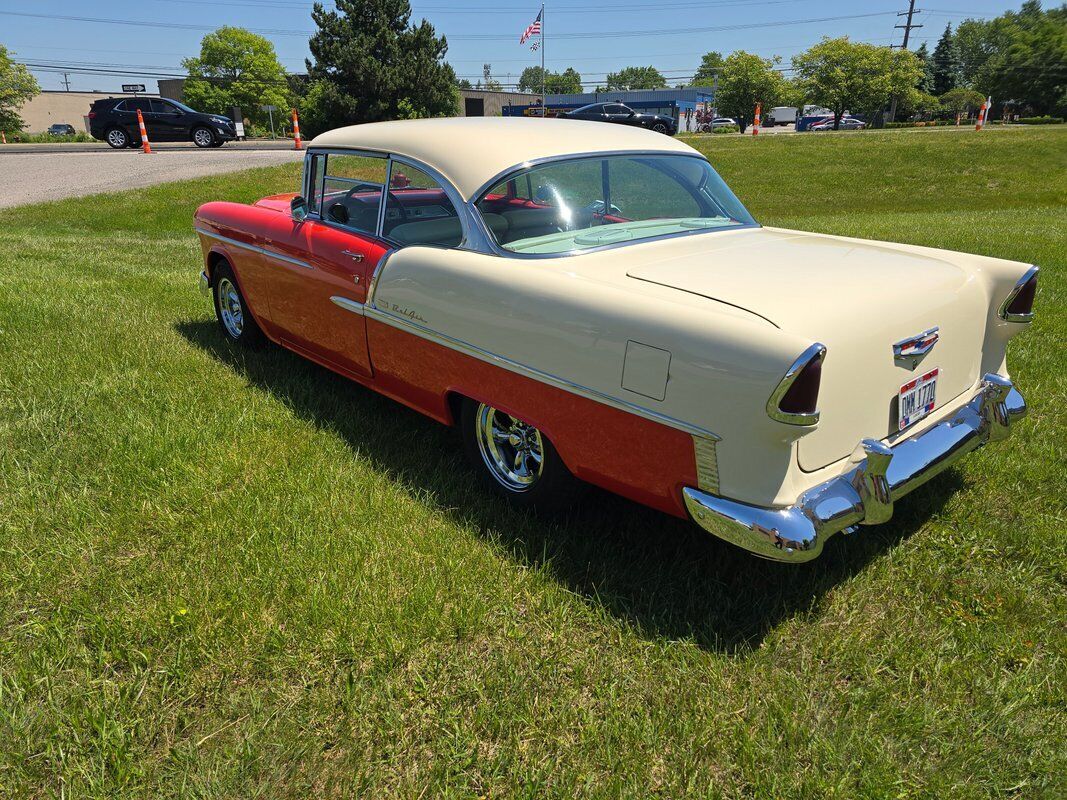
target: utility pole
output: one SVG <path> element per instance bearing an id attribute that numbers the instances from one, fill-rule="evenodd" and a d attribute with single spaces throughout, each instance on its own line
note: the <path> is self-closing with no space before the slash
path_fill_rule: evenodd
<path id="1" fill-rule="evenodd" d="M 900 48 L 907 51 L 908 47 L 911 29 L 923 27 L 923 24 L 913 24 L 913 17 L 917 10 L 915 7 L 916 0 L 909 0 L 909 8 L 906 12 L 902 11 L 897 13 L 898 18 L 905 16 L 907 17 L 906 24 L 893 26 L 896 28 L 904 30 L 903 42 Z M 889 122 L 895 121 L 897 102 L 895 95 L 892 100 L 889 115 Z M 919 13 L 923 10 L 918 9 Z"/>
<path id="2" fill-rule="evenodd" d="M 63 77 L 63 82 L 65 86 L 65 91 L 69 92 L 70 88 L 69 73 L 65 72 L 63 73 L 64 79 Z"/>

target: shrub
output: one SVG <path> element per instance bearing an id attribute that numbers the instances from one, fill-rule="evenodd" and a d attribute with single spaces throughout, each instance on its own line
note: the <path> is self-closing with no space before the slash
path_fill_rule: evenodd
<path id="1" fill-rule="evenodd" d="M 72 135 L 55 136 L 44 133 L 32 133 L 19 132 L 17 133 L 9 133 L 7 137 L 9 142 L 16 143 L 53 143 L 76 142 L 90 142 L 95 141 L 88 133 L 82 132 L 77 132 Z"/>
<path id="2" fill-rule="evenodd" d="M 739 131 L 739 127 L 734 125 L 729 125 L 731 126 L 726 126 L 715 128 L 711 132 L 715 134 L 736 133 Z"/>
<path id="3" fill-rule="evenodd" d="M 1054 117 L 1045 115 L 1047 116 L 1035 117 L 1028 117 L 1020 118 L 1016 121 L 1018 124 L 1033 125 L 1056 124 L 1061 124 L 1064 122 L 1064 118 L 1060 117 Z"/>

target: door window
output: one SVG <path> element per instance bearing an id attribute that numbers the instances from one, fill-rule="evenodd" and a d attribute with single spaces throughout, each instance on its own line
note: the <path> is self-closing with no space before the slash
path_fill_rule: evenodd
<path id="1" fill-rule="evenodd" d="M 448 247 L 455 247 L 461 242 L 463 234 L 462 227 L 456 209 L 439 182 L 423 170 L 394 160 L 391 167 L 383 230 L 384 235 L 402 244 L 418 244 Z"/>
<path id="2" fill-rule="evenodd" d="M 327 154 L 321 197 L 314 202 L 314 207 L 319 209 L 323 219 L 356 231 L 377 235 L 377 225 L 388 164 L 387 159 L 356 155 Z"/>
<path id="3" fill-rule="evenodd" d="M 309 213 L 319 213 L 321 204 L 323 184 L 322 178 L 326 160 L 326 154 L 314 154 L 306 168 L 309 172 L 305 189 Z"/>
<path id="4" fill-rule="evenodd" d="M 159 113 L 169 113 L 171 114 L 179 112 L 177 108 L 171 104 L 165 101 L 154 99 L 150 100 L 150 108 L 152 112 Z"/>

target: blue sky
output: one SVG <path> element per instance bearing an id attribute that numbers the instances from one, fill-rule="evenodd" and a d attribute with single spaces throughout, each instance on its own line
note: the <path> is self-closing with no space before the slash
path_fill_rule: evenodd
<path id="1" fill-rule="evenodd" d="M 767 56 L 780 55 L 786 67 L 791 56 L 813 44 L 823 35 L 844 35 L 878 44 L 900 43 L 902 33 L 895 12 L 907 8 L 907 0 L 663 0 L 656 2 L 617 0 L 614 6 L 595 0 L 551 0 L 546 12 L 547 63 L 550 69 L 577 68 L 589 84 L 602 80 L 606 73 L 628 65 L 655 65 L 673 82 L 691 76 L 705 51 L 745 49 Z M 182 58 L 197 53 L 204 29 L 226 24 L 267 30 L 287 71 L 302 71 L 307 51 L 307 33 L 313 29 L 309 0 L 111 0 L 107 3 L 70 0 L 5 0 L 0 6 L 0 41 L 26 62 L 78 62 L 79 67 L 122 65 L 134 73 L 177 71 Z M 428 0 L 412 3 L 414 20 L 425 16 L 449 40 L 448 60 L 459 74 L 476 82 L 484 62 L 492 63 L 494 79 L 513 84 L 524 67 L 540 63 L 540 55 L 517 43 L 520 33 L 535 17 L 541 4 L 527 0 Z M 932 49 L 947 22 L 955 23 L 969 16 L 990 17 L 1020 6 L 1022 0 L 934 0 L 916 5 L 928 9 L 916 17 L 925 27 L 912 32 L 913 48 L 925 40 Z M 154 91 L 155 78 L 134 74 L 125 77 L 70 73 L 70 89 L 117 91 L 121 83 L 144 82 Z M 171 24 L 190 27 L 162 28 L 26 16 L 19 13 Z M 62 75 L 35 69 L 43 89 L 62 89 Z"/>

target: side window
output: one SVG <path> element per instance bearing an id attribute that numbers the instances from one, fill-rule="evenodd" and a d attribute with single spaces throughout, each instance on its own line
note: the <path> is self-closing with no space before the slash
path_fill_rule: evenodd
<path id="1" fill-rule="evenodd" d="M 125 110 L 134 113 L 139 109 L 144 113 L 148 113 L 150 110 L 150 104 L 148 99 L 144 98 L 132 98 L 125 101 Z"/>
<path id="2" fill-rule="evenodd" d="M 313 154 L 305 168 L 308 172 L 305 188 L 309 213 L 318 213 L 321 207 L 323 184 L 322 177 L 326 159 L 326 154 Z"/>
<path id="3" fill-rule="evenodd" d="M 324 219 L 357 231 L 376 235 L 383 188 L 386 179 L 387 159 L 353 155 L 328 154 L 326 158 L 325 173 L 321 198 L 316 205 Z"/>
<path id="4" fill-rule="evenodd" d="M 401 244 L 417 244 L 450 247 L 458 246 L 462 239 L 462 227 L 455 207 L 439 183 L 432 176 L 417 168 L 395 161 L 392 165 L 387 196 L 383 233 Z"/>
<path id="5" fill-rule="evenodd" d="M 606 106 L 606 113 L 611 114 L 625 114 L 629 113 L 629 109 L 625 106 L 620 104 L 614 104 Z"/>
<path id="6" fill-rule="evenodd" d="M 177 113 L 177 108 L 171 104 L 165 101 L 153 99 L 150 102 L 151 111 L 157 113 Z"/>

